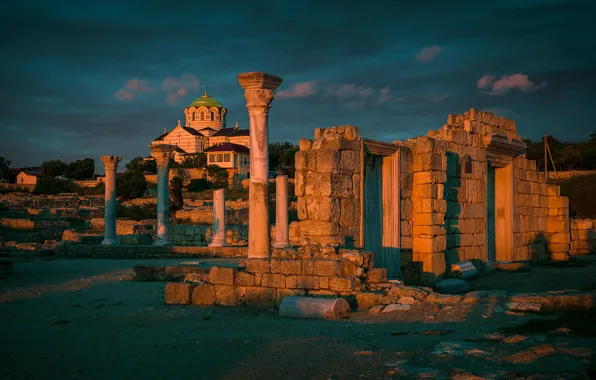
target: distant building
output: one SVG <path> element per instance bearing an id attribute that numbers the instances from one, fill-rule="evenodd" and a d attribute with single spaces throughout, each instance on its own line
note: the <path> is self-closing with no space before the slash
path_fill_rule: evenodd
<path id="1" fill-rule="evenodd" d="M 206 87 L 204 95 L 194 100 L 184 111 L 186 120 L 183 126 L 179 120 L 177 125 L 169 131 L 164 128 L 164 133 L 152 141 L 152 144 L 165 144 L 178 146 L 173 157 L 178 162 L 182 162 L 185 156 L 202 152 L 206 152 L 211 148 L 227 144 L 225 149 L 229 149 L 230 161 L 234 157 L 249 156 L 250 138 L 248 129 L 243 130 L 239 128 L 238 123 L 232 128 L 226 128 L 226 121 L 227 109 L 217 100 L 209 96 Z M 212 162 L 227 169 L 235 169 L 233 162 L 216 161 Z M 242 152 L 233 146 L 241 146 L 246 150 Z M 239 172 L 242 166 L 239 161 L 237 165 Z"/>
<path id="2" fill-rule="evenodd" d="M 36 185 L 39 178 L 43 176 L 41 170 L 36 171 L 34 170 L 21 170 L 17 176 L 16 179 L 16 183 L 20 185 Z"/>
<path id="3" fill-rule="evenodd" d="M 248 177 L 250 165 L 250 150 L 246 146 L 233 143 L 228 142 L 217 145 L 208 148 L 204 151 L 207 155 L 207 161 L 208 165 L 217 165 L 227 170 L 231 178 L 242 179 Z"/>

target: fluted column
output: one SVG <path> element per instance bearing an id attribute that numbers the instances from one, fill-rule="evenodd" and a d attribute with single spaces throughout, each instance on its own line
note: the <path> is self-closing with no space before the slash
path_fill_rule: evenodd
<path id="1" fill-rule="evenodd" d="M 213 217 L 212 236 L 212 242 L 208 245 L 211 247 L 218 247 L 227 246 L 226 237 L 225 210 L 225 198 L 224 189 L 219 189 L 214 191 L 213 196 Z"/>
<path id="2" fill-rule="evenodd" d="M 104 224 L 104 240 L 100 243 L 103 245 L 111 245 L 118 244 L 118 241 L 116 231 L 116 172 L 118 163 L 123 159 L 117 156 L 101 156 L 100 159 L 104 163 L 105 173 L 104 186 L 105 184 L 105 201 Z"/>
<path id="3" fill-rule="evenodd" d="M 273 248 L 287 248 L 292 246 L 289 242 L 288 215 L 288 175 L 278 175 L 276 179 L 276 224 L 275 222 L 276 239 Z"/>
<path id="4" fill-rule="evenodd" d="M 157 184 L 157 226 L 156 237 L 154 245 L 161 246 L 172 245 L 168 240 L 169 212 L 169 161 L 173 156 L 176 146 L 164 144 L 160 144 L 158 145 L 150 145 L 151 155 L 155 158 L 157 165 L 157 175 L 158 179 Z"/>
<path id="5" fill-rule="evenodd" d="M 265 258 L 270 256 L 271 243 L 270 238 L 268 183 L 269 178 L 268 137 L 268 111 L 274 96 L 274 91 L 282 82 L 281 78 L 260 72 L 240 73 L 238 79 L 245 92 L 246 105 L 249 114 L 250 132 L 250 173 L 249 196 L 249 225 L 248 258 Z"/>

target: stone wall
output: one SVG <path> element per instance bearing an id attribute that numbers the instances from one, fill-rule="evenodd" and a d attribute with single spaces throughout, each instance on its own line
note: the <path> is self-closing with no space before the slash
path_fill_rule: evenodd
<path id="1" fill-rule="evenodd" d="M 96 245 L 74 244 L 60 244 L 55 247 L 54 254 L 59 257 L 96 258 L 146 259 L 147 258 L 182 258 L 205 257 L 247 257 L 247 247 L 186 247 L 174 246 L 158 247 L 150 245 L 124 245 L 112 246 Z"/>
<path id="2" fill-rule="evenodd" d="M 146 233 L 153 234 L 155 230 L 156 226 L 156 220 L 146 220 L 138 221 L 127 219 L 116 219 L 116 235 L 142 234 Z M 103 230 L 104 226 L 105 218 L 92 218 L 90 221 L 90 229 L 95 230 Z"/>
<path id="3" fill-rule="evenodd" d="M 550 258 L 557 260 L 568 260 L 569 256 L 570 240 L 569 198 L 561 196 L 559 186 L 552 184 L 547 184 L 548 195 L 547 202 L 548 206 L 547 213 L 547 247 Z"/>
<path id="4" fill-rule="evenodd" d="M 300 151 L 296 153 L 295 162 L 296 169 L 295 180 L 295 193 L 298 198 L 297 207 L 299 222 L 292 223 L 293 232 L 291 236 L 294 244 L 303 245 L 310 243 L 319 243 L 337 246 L 345 243 L 345 237 L 352 237 L 356 242 L 359 238 L 360 208 L 360 136 L 357 128 L 350 126 L 343 126 L 315 130 L 315 140 L 300 139 Z"/>
<path id="5" fill-rule="evenodd" d="M 573 177 L 582 176 L 596 175 L 596 170 L 578 170 L 574 171 L 557 171 L 556 173 L 552 171 L 549 171 L 549 179 L 556 180 L 568 179 Z"/>
<path id="6" fill-rule="evenodd" d="M 175 212 L 174 217 L 188 223 L 205 225 L 209 225 L 213 224 L 213 210 L 212 206 L 203 206 L 199 208 L 186 208 Z M 226 209 L 226 223 L 230 225 L 235 224 L 248 224 L 248 208 L 241 208 L 239 209 Z"/>
<path id="7" fill-rule="evenodd" d="M 571 244 L 570 255 L 580 255 L 596 253 L 596 219 L 575 219 L 571 221 Z"/>
<path id="8" fill-rule="evenodd" d="M 0 226 L 17 230 L 24 230 L 43 229 L 61 227 L 69 227 L 69 221 L 39 220 L 22 219 L 10 218 L 0 218 Z"/>
<path id="9" fill-rule="evenodd" d="M 219 305 L 232 306 L 241 304 L 267 306 L 277 306 L 285 296 L 349 297 L 363 308 L 383 302 L 383 295 L 372 292 L 393 285 L 386 283 L 386 269 L 373 268 L 374 260 L 370 252 L 340 249 L 310 245 L 306 245 L 295 251 L 273 250 L 271 259 L 242 259 L 239 268 L 212 267 L 206 274 L 196 273 L 189 276 L 189 281 L 182 283 L 167 283 L 166 288 L 166 303 L 206 305 Z M 415 287 L 412 292 L 424 293 L 424 298 L 429 293 Z M 410 297 L 413 303 L 415 298 Z"/>

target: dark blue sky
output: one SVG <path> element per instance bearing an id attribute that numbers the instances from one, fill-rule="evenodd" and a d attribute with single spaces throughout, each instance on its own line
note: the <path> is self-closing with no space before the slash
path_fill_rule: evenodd
<path id="1" fill-rule="evenodd" d="M 121 154 L 125 160 L 148 153 L 147 145 L 166 128 L 171 129 L 183 115 L 183 108 L 203 93 L 203 86 L 227 107 L 229 127 L 237 120 L 244 129 L 248 127 L 247 109 L 236 75 L 246 71 L 264 71 L 281 77 L 284 81 L 270 111 L 270 141 L 296 141 L 301 137 L 312 137 L 313 128 L 347 124 L 357 125 L 364 136 L 387 141 L 409 138 L 443 126 L 449 113 L 461 113 L 472 107 L 491 111 L 517 120 L 518 132 L 524 137 L 536 139 L 546 132 L 562 140 L 580 141 L 596 130 L 596 1 L 514 0 L 492 1 L 453 0 L 315 1 L 177 1 L 76 0 L 44 1 L 21 0 L 0 3 L 0 22 L 4 32 L 0 40 L 0 154 L 19 166 L 39 165 L 43 160 L 58 158 L 65 160 Z"/>

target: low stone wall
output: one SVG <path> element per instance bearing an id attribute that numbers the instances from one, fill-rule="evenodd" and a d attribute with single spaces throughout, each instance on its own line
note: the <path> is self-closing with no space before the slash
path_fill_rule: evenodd
<path id="1" fill-rule="evenodd" d="M 548 174 L 550 179 L 556 180 L 567 179 L 574 177 L 581 176 L 595 175 L 596 174 L 596 170 L 586 170 L 584 171 L 557 171 L 556 173 L 551 171 Z"/>
<path id="2" fill-rule="evenodd" d="M 18 191 L 22 189 L 26 189 L 27 191 L 31 191 L 35 188 L 35 184 L 30 185 L 24 184 L 1 183 L 0 184 L 0 189 L 14 191 Z"/>
<path id="3" fill-rule="evenodd" d="M 581 255 L 585 254 L 596 253 L 596 219 L 576 219 L 571 221 L 571 244 L 570 255 Z"/>
<path id="4" fill-rule="evenodd" d="M 213 208 L 210 206 L 204 206 L 200 208 L 177 210 L 174 215 L 176 218 L 193 224 L 210 225 L 213 223 Z M 248 208 L 244 208 L 242 209 L 233 210 L 227 209 L 226 212 L 226 224 L 230 225 L 241 224 L 248 224 Z"/>
<path id="5" fill-rule="evenodd" d="M 37 221 L 26 219 L 0 218 L 0 226 L 17 230 L 24 230 L 43 229 L 61 227 L 69 227 L 69 221 Z"/>
<path id="6" fill-rule="evenodd" d="M 78 233 L 74 230 L 65 230 L 62 235 L 62 241 L 64 242 L 89 245 L 99 245 L 104 240 L 104 236 L 100 234 L 84 234 Z M 130 234 L 126 235 L 119 235 L 118 240 L 120 245 L 151 245 L 153 242 L 153 237 L 149 234 Z"/>
<path id="7" fill-rule="evenodd" d="M 55 256 L 66 257 L 91 258 L 115 258 L 130 259 L 153 258 L 177 258 L 200 257 L 247 257 L 247 247 L 184 247 L 176 246 L 158 247 L 150 245 L 118 245 L 112 246 L 94 245 L 72 244 L 59 244 L 54 251 Z"/>
<path id="8" fill-rule="evenodd" d="M 116 219 L 116 234 L 119 235 L 142 234 L 148 233 L 153 234 L 155 230 L 156 220 L 146 220 L 138 221 L 127 219 Z M 90 228 L 94 230 L 100 230 L 104 229 L 105 222 L 105 218 L 92 218 L 90 222 Z"/>

